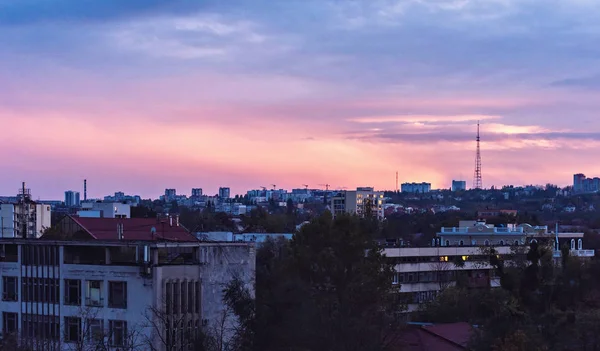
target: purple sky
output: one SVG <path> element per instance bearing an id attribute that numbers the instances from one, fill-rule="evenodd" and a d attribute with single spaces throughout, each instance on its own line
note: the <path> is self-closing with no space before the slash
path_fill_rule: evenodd
<path id="1" fill-rule="evenodd" d="M 98 197 L 118 191 L 155 197 L 171 186 L 186 194 L 193 187 L 203 187 L 206 193 L 216 193 L 218 186 L 230 186 L 235 193 L 272 184 L 288 188 L 329 183 L 333 188 L 367 186 L 393 190 L 397 170 L 401 181 L 430 181 L 434 187 L 449 187 L 452 179 L 473 180 L 475 121 L 482 120 L 484 185 L 570 183 L 573 173 L 600 174 L 600 165 L 594 160 L 600 149 L 600 46 L 600 2 L 589 0 L 418 0 L 206 0 L 95 0 L 0 0 L 0 125 L 4 128 L 0 149 L 4 166 L 0 175 L 0 194 L 11 195 L 26 180 L 36 197 L 61 199 L 65 189 L 82 190 L 83 179 L 88 178 L 90 196 Z"/>

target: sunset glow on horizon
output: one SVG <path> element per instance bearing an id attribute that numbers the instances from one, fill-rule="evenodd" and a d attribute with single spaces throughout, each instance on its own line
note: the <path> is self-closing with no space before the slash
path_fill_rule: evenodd
<path id="1" fill-rule="evenodd" d="M 232 195 L 275 183 L 278 188 L 322 188 L 325 182 L 335 188 L 366 186 L 394 190 L 396 171 L 400 182 L 431 182 L 433 188 L 449 188 L 453 178 L 473 182 L 476 123 L 481 120 L 484 187 L 550 183 L 569 185 L 575 172 L 600 177 L 600 166 L 593 162 L 600 149 L 600 63 L 597 44 L 600 34 L 594 19 L 600 17 L 600 5 L 591 1 L 575 1 L 567 7 L 562 1 L 408 1 L 226 1 L 129 1 L 105 0 L 86 5 L 74 0 L 56 0 L 54 6 L 43 0 L 0 1 L 0 124 L 4 131 L 0 140 L 0 153 L 5 167 L 0 175 L 0 195 L 13 195 L 24 180 L 36 197 L 61 199 L 64 190 L 81 190 L 86 178 L 90 197 L 99 197 L 119 191 L 154 198 L 170 187 L 186 195 L 196 186 L 213 195 L 221 185 L 232 187 Z M 533 20 L 541 11 L 562 25 L 547 26 Z"/>

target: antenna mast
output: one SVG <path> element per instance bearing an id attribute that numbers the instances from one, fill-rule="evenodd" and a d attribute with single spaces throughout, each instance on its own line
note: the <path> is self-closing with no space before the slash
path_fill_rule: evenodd
<path id="1" fill-rule="evenodd" d="M 482 189 L 483 185 L 482 184 L 481 159 L 480 144 L 480 124 L 478 120 L 477 124 L 476 151 L 476 160 L 474 176 L 473 184 L 473 188 L 476 189 Z"/>

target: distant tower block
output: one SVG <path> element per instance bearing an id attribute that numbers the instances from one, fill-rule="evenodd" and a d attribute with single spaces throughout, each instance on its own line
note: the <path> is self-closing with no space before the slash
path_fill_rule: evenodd
<path id="1" fill-rule="evenodd" d="M 84 179 L 84 201 L 87 200 L 87 181 L 88 180 Z"/>
<path id="2" fill-rule="evenodd" d="M 482 179 L 481 162 L 480 137 L 480 124 L 478 120 L 477 125 L 476 148 L 476 159 L 474 175 L 473 186 L 474 189 L 481 189 L 483 188 Z"/>

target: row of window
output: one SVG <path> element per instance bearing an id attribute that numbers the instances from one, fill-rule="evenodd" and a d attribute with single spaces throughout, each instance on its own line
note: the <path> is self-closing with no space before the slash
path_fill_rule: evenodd
<path id="1" fill-rule="evenodd" d="M 64 342 L 80 342 L 84 340 L 94 342 L 103 343 L 106 338 L 111 346 L 118 347 L 122 347 L 126 346 L 128 341 L 127 322 L 120 320 L 109 320 L 108 330 L 104 330 L 104 321 L 100 319 L 82 319 L 78 317 L 64 317 Z M 21 338 L 32 340 L 41 340 L 60 341 L 60 320 L 58 316 L 41 315 L 31 314 L 22 314 L 21 333 Z M 18 321 L 18 313 L 2 312 L 3 328 L 3 335 L 19 334 Z"/>
<path id="2" fill-rule="evenodd" d="M 427 271 L 425 272 L 396 273 L 395 273 L 393 277 L 393 283 L 394 285 L 406 283 L 419 283 L 442 282 L 446 282 L 451 281 L 455 279 L 455 271 Z"/>
<path id="3" fill-rule="evenodd" d="M 82 288 L 82 280 L 72 279 L 64 279 L 64 304 L 80 306 L 82 302 L 87 306 L 100 307 L 104 307 L 103 286 L 104 282 L 99 280 L 85 280 Z M 22 277 L 21 282 L 22 302 L 33 302 L 58 304 L 60 300 L 60 295 L 59 280 L 50 278 L 36 278 Z M 108 307 L 115 308 L 126 309 L 128 300 L 127 287 L 127 283 L 122 281 L 108 281 Z M 2 301 L 18 301 L 18 277 L 10 276 L 2 276 Z"/>
<path id="4" fill-rule="evenodd" d="M 435 299 L 439 293 L 438 291 L 427 291 L 425 292 L 416 292 L 404 293 L 400 293 L 400 298 L 404 303 L 411 304 L 421 304 L 429 302 L 435 300 Z"/>
<path id="5" fill-rule="evenodd" d="M 199 281 L 170 281 L 165 284 L 165 311 L 167 315 L 193 313 L 200 313 L 200 309 L 201 285 Z"/>

